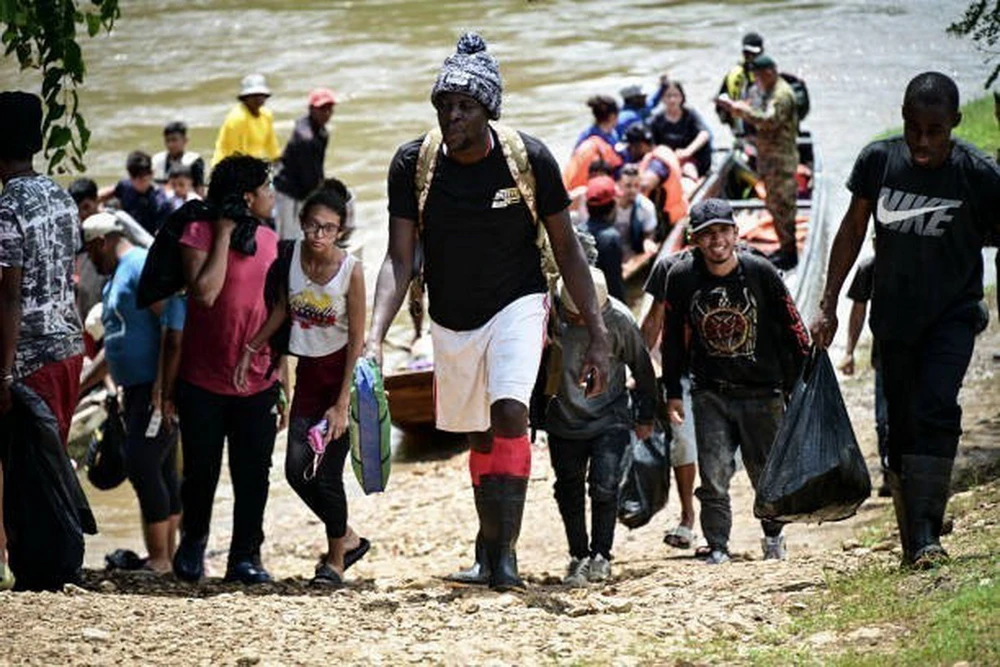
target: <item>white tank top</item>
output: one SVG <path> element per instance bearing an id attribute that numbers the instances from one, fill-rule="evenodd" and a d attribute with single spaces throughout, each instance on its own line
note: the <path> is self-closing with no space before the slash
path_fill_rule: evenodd
<path id="1" fill-rule="evenodd" d="M 337 273 L 325 284 L 315 284 L 306 276 L 301 263 L 301 240 L 295 245 L 289 273 L 289 311 L 291 319 L 289 351 L 297 356 L 318 357 L 329 355 L 344 347 L 348 343 L 347 296 L 353 268 L 358 260 L 350 254 L 346 255 Z"/>

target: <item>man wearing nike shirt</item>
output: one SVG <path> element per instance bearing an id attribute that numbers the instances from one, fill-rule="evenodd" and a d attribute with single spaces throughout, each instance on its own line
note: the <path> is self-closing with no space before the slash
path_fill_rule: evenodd
<path id="1" fill-rule="evenodd" d="M 871 325 L 882 359 L 889 422 L 887 479 L 891 489 L 902 543 L 904 564 L 920 568 L 932 567 L 949 557 L 940 544 L 940 534 L 961 427 L 961 410 L 956 398 L 971 357 L 980 314 L 983 274 L 982 247 L 1000 228 L 1000 169 L 981 152 L 950 135 L 961 119 L 957 86 L 949 77 L 935 71 L 917 75 L 907 86 L 903 102 L 904 136 L 871 143 L 860 153 L 847 186 L 853 197 L 833 244 L 821 311 L 811 328 L 816 345 L 828 347 L 837 329 L 836 307 L 840 289 L 863 243 L 870 215 L 875 218 L 875 276 Z"/>

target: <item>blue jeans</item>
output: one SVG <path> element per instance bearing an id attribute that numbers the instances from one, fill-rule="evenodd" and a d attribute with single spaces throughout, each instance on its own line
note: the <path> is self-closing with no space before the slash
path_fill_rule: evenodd
<path id="1" fill-rule="evenodd" d="M 554 493 L 564 524 L 571 557 L 581 558 L 599 554 L 610 560 L 616 520 L 622 458 L 630 439 L 629 431 L 622 429 L 610 430 L 595 438 L 584 440 L 571 440 L 549 435 L 549 446 L 551 461 L 556 477 Z M 588 548 L 585 508 L 585 481 L 589 487 L 592 515 L 592 537 Z"/>
<path id="2" fill-rule="evenodd" d="M 755 490 L 783 416 L 784 401 L 778 392 L 736 396 L 703 389 L 692 392 L 692 399 L 698 450 L 698 465 L 701 483 L 695 494 L 701 504 L 700 514 L 702 530 L 708 545 L 714 549 L 727 550 L 732 524 L 732 515 L 729 491 L 730 482 L 735 472 L 735 457 L 737 449 L 741 449 L 743 462 Z M 781 533 L 782 524 L 765 520 L 761 522 L 765 535 L 774 537 Z"/>

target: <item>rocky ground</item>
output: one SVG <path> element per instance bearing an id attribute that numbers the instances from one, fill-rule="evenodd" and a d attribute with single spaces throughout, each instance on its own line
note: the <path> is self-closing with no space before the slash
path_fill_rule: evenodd
<path id="1" fill-rule="evenodd" d="M 867 525 L 882 520 L 886 501 L 873 496 L 852 520 L 823 526 L 792 526 L 788 528 L 789 561 L 782 563 L 760 561 L 759 530 L 751 515 L 752 496 L 744 473 L 735 480 L 734 563 L 710 568 L 660 541 L 677 516 L 676 499 L 650 525 L 630 533 L 619 526 L 612 582 L 569 590 L 558 583 L 566 562 L 565 540 L 551 491 L 553 479 L 544 443 L 537 444 L 519 555 L 530 586 L 524 594 L 498 594 L 475 588 L 449 586 L 440 576 L 468 563 L 476 526 L 464 455 L 448 447 L 436 454 L 411 443 L 403 447 L 386 495 L 363 497 L 351 478 L 351 523 L 375 545 L 367 557 L 352 569 L 350 585 L 337 592 L 313 591 L 305 585 L 324 543 L 323 530 L 281 479 L 283 446 L 279 443 L 267 518 L 264 560 L 278 582 L 249 590 L 212 579 L 197 587 L 166 579 L 107 574 L 96 568 L 87 570 L 84 587 L 53 594 L 0 594 L 0 664 L 131 663 L 158 664 L 286 664 L 336 660 L 352 663 L 518 664 L 544 662 L 638 664 L 696 660 L 698 644 L 722 637 L 749 639 L 756 629 L 786 624 L 827 586 L 828 575 L 898 558 L 894 541 L 872 542 Z M 979 343 L 962 397 L 965 413 L 963 484 L 976 483 L 997 460 L 1000 427 L 993 350 L 1000 350 L 1000 328 L 994 323 Z M 88 565 L 95 568 L 113 546 L 139 546 L 133 519 L 133 508 L 95 500 L 100 523 L 113 528 L 88 544 Z M 856 431 L 875 471 L 870 371 L 842 383 Z M 222 486 L 210 551 L 210 573 L 218 577 L 224 568 L 232 494 Z M 878 639 L 859 636 L 833 639 L 875 645 Z M 958 515 L 955 530 L 970 530 Z M 997 508 L 986 519 L 995 523 Z"/>

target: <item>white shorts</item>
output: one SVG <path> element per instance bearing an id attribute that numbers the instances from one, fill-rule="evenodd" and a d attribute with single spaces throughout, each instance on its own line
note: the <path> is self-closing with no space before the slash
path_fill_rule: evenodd
<path id="1" fill-rule="evenodd" d="M 670 446 L 670 465 L 675 468 L 697 462 L 697 450 L 691 392 L 690 380 L 686 377 L 682 377 L 681 381 L 683 394 L 682 395 L 684 414 L 684 420 L 682 424 L 678 425 L 671 423 L 672 440 Z"/>
<path id="2" fill-rule="evenodd" d="M 481 327 L 468 331 L 454 331 L 431 322 L 435 370 L 435 405 L 436 427 L 444 431 L 465 433 L 486 431 L 491 427 L 490 406 L 499 400 L 510 399 L 528 406 L 539 368 L 549 307 L 547 294 L 530 294 L 509 304 Z"/>

